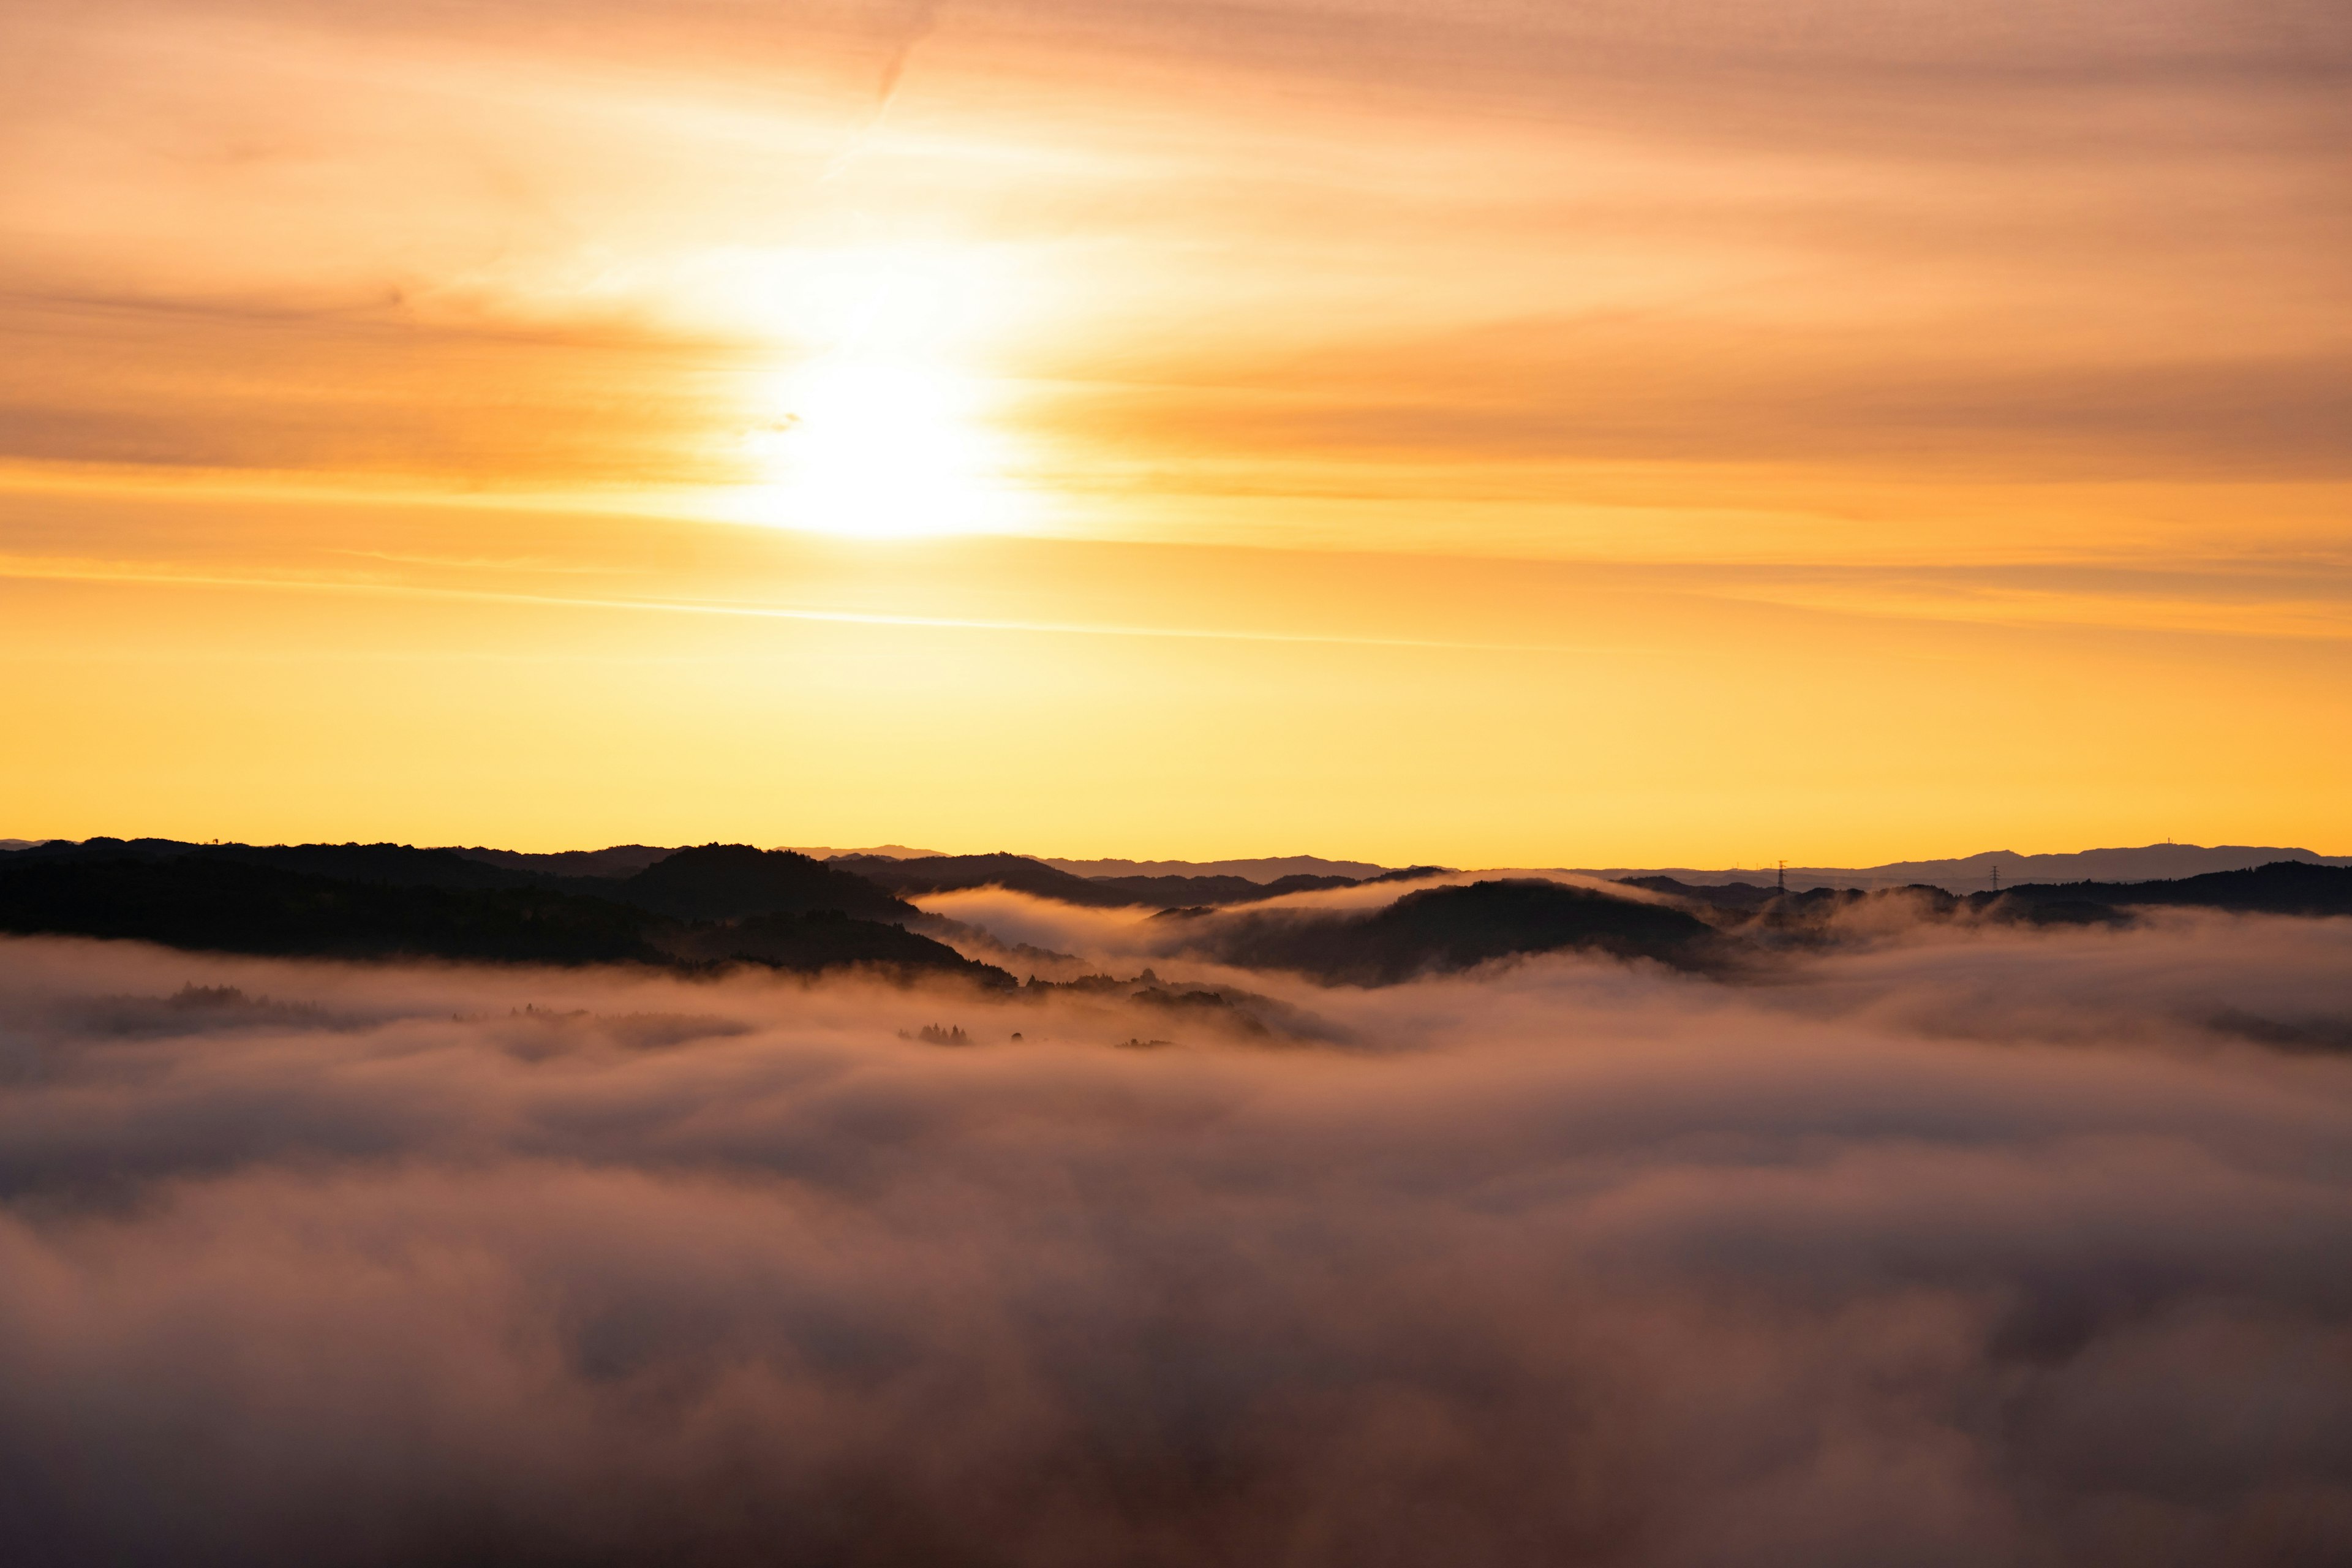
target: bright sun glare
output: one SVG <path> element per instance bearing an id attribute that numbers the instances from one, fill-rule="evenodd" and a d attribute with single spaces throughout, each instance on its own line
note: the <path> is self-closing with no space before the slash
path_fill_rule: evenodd
<path id="1" fill-rule="evenodd" d="M 863 537 L 897 537 L 982 530 L 1007 522 L 1010 508 L 1001 440 L 988 426 L 984 383 L 957 363 L 975 292 L 971 281 L 936 258 L 864 253 L 814 274 L 791 292 L 807 358 L 772 376 L 761 395 L 766 421 L 747 442 L 758 476 L 750 510 L 761 522 Z"/>
<path id="2" fill-rule="evenodd" d="M 830 359 L 785 375 L 778 397 L 782 416 L 761 441 L 762 508 L 775 523 L 876 538 L 968 531 L 1002 521 L 1003 497 L 986 434 L 976 419 L 976 388 L 969 379 L 943 366 L 913 362 Z"/>

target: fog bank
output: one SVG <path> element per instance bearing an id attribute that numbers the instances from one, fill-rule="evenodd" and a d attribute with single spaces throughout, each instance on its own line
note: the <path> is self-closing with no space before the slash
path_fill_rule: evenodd
<path id="1" fill-rule="evenodd" d="M 87 942 L 0 942 L 0 1544 L 22 1563 L 420 1563 L 1790 1564 L 2341 1563 L 2352 1536 L 2352 1058 L 2326 1048 L 2352 1016 L 2352 923 L 2166 916 L 2133 931 L 1943 931 L 1794 963 L 1767 984 L 1728 987 L 1643 966 L 1561 957 L 1374 992 L 1253 980 L 1325 1040 L 1250 1034 L 1222 1016 L 1071 991 L 1003 999 L 845 982 L 251 962 Z"/>

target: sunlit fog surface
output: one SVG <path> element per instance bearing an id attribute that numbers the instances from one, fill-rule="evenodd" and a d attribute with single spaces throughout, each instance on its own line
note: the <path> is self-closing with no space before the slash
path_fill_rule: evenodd
<path id="1" fill-rule="evenodd" d="M 1301 1026 L 1272 1037 L 1076 991 L 1002 997 L 842 981 L 278 963 L 54 940 L 0 942 L 0 1517 L 39 1563 L 780 1562 L 1054 1564 L 1208 1562 L 1726 1564 L 2338 1563 L 2352 1542 L 2352 924 L 2169 916 L 2122 932 L 1899 931 L 1736 985 L 1567 957 L 1376 991 L 1252 979 Z M 1049 935 L 1125 977 L 1139 956 L 995 911 L 999 941 Z"/>

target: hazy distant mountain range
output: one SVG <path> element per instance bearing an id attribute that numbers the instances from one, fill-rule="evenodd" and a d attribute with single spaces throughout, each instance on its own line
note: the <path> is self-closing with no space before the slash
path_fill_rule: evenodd
<path id="1" fill-rule="evenodd" d="M 1084 878 L 1184 877 L 1234 877 L 1263 883 L 1295 876 L 1338 877 L 1361 879 L 1380 876 L 1397 868 L 1371 863 L 1349 860 L 1333 860 L 1308 855 L 1193 862 L 1178 860 L 1076 859 L 1037 857 L 1045 865 Z"/>
<path id="2" fill-rule="evenodd" d="M 1901 861 L 1858 868 L 1790 866 L 1785 874 L 1790 889 L 1826 887 L 1881 888 L 1924 884 L 1963 893 L 2025 882 L 2105 881 L 2128 882 L 2170 879 L 2295 860 L 2322 865 L 2352 866 L 2352 857 L 2328 857 L 2297 847 L 2159 845 L 2045 854 L 1995 850 L 1958 858 Z M 1140 879 L 1231 879 L 1265 885 L 1301 877 L 1360 880 L 1398 874 L 1400 868 L 1301 855 L 1198 862 L 1177 860 L 1073 859 L 1044 856 L 1013 857 L 1084 879 L 1122 884 L 1140 897 L 1153 896 Z M 633 846 L 551 857 L 466 848 L 457 852 L 580 875 L 627 874 L 665 851 Z M 1612 880 L 1662 875 L 1693 886 L 1772 880 L 1777 868 L 1706 869 L 1682 867 L 1549 868 Z M 990 858 L 893 845 L 862 849 L 802 848 L 797 851 L 819 859 L 854 858 L 871 867 L 881 860 L 968 862 Z M 611 856 L 626 870 L 601 872 L 589 862 Z M 944 885 L 948 874 L 942 868 L 930 875 Z M 1298 882 L 1284 890 L 1301 890 L 1311 884 Z M 1217 897 L 1205 888 L 1198 902 Z M 1175 897 L 1172 883 L 1159 889 Z"/>
<path id="3" fill-rule="evenodd" d="M 1998 885 L 2091 881 L 2126 883 L 2186 878 L 2292 861 L 2339 867 L 2352 866 L 2352 857 L 2324 857 L 2301 847 L 2228 846 L 2211 847 L 2165 843 L 2147 846 L 2036 855 L 1999 849 L 1957 858 L 1895 862 L 1866 868 L 1788 867 L 1784 877 L 1790 889 L 1826 887 L 1873 889 L 1924 883 L 1956 892 L 1983 890 Z M 1614 880 L 1643 877 L 1666 877 L 1693 885 L 1775 881 L 1776 868 L 1706 871 L 1682 868 L 1618 868 L 1584 869 L 1580 873 Z"/>
<path id="4" fill-rule="evenodd" d="M 905 859 L 922 858 L 945 855 L 946 851 L 892 844 L 860 847 L 799 846 L 780 846 L 776 847 L 818 859 L 826 859 L 852 856 L 869 856 Z"/>
<path id="5" fill-rule="evenodd" d="M 2326 857 L 2295 847 L 2161 845 L 2044 854 L 1994 850 L 1960 858 L 1901 861 L 1860 868 L 1789 867 L 1785 878 L 1790 889 L 1827 887 L 1871 889 L 1927 884 L 1960 893 L 2025 882 L 2131 882 L 2171 879 L 2292 861 L 2352 867 L 2352 857 Z M 855 858 L 869 873 L 887 859 L 963 863 L 1017 859 L 1150 898 L 1156 891 L 1175 895 L 1174 879 L 1231 879 L 1265 885 L 1286 881 L 1300 891 L 1315 884 L 1295 879 L 1364 880 L 1428 869 L 1302 856 L 1197 862 L 1176 860 L 1069 859 L 1048 857 L 959 857 L 934 850 L 886 847 L 865 851 L 810 852 L 821 858 Z M 1774 880 L 1776 868 L 1703 869 L 1674 867 L 1549 868 L 1611 880 L 1663 876 L 1695 886 Z M 908 873 L 908 886 L 964 886 L 946 865 Z M 1081 895 L 1070 901 L 1108 901 Z"/>
<path id="6" fill-rule="evenodd" d="M 1381 875 L 1395 868 L 1368 862 L 1329 859 L 1309 855 L 1196 862 L 1172 859 L 1138 860 L 1118 858 L 1076 859 L 1044 856 L 1025 857 L 1055 869 L 1079 878 L 1197 877 L 1230 877 L 1264 884 L 1296 876 L 1363 879 Z M 819 859 L 856 858 L 900 859 L 954 858 L 947 851 L 893 845 L 856 848 L 791 846 L 787 847 Z"/>

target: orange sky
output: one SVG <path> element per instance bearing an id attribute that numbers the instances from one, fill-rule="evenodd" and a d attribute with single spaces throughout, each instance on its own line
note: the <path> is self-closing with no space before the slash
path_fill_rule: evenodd
<path id="1" fill-rule="evenodd" d="M 1828 863 L 2164 838 L 2352 846 L 2352 18 L 2305 0 L 1981 5 L 1288 0 L 1279 4 L 336 4 L 330 0 L 103 0 L 70 9 L 0 2 L 0 676 L 11 691 L 0 834 L 493 841 L 523 848 L 715 837 L 1129 855 L 1328 854 L 1466 863 Z"/>

